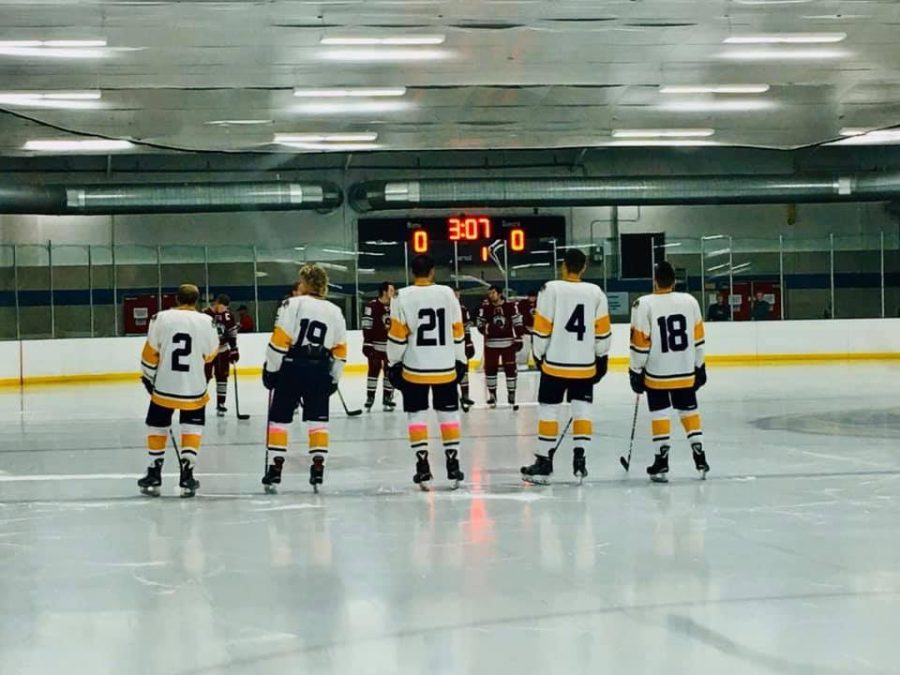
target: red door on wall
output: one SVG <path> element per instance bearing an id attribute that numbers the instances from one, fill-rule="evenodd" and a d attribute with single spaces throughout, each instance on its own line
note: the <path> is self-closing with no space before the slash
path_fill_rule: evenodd
<path id="1" fill-rule="evenodd" d="M 123 297 L 123 323 L 125 335 L 138 335 L 147 333 L 150 319 L 158 312 L 158 297 L 155 293 Z M 176 305 L 175 294 L 165 292 L 162 296 L 162 309 L 168 309 Z"/>
<path id="2" fill-rule="evenodd" d="M 779 320 L 781 316 L 782 292 L 778 282 L 770 281 L 754 281 L 750 282 L 735 282 L 732 293 L 732 303 L 734 307 L 734 321 L 746 321 L 751 320 L 753 303 L 757 292 L 763 292 L 763 297 L 769 304 L 768 320 Z"/>

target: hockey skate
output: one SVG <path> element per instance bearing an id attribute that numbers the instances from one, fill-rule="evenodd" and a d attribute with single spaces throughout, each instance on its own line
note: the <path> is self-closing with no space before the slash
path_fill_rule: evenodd
<path id="1" fill-rule="evenodd" d="M 161 478 L 161 473 L 164 459 L 155 459 L 153 466 L 148 467 L 146 475 L 137 481 L 139 487 L 142 494 L 156 497 L 160 496 Z"/>
<path id="2" fill-rule="evenodd" d="M 516 401 L 515 396 L 516 395 L 509 395 L 508 398 L 508 402 L 510 406 L 511 406 L 513 411 L 517 411 L 519 410 L 519 406 Z"/>
<path id="3" fill-rule="evenodd" d="M 451 481 L 451 489 L 455 490 L 459 487 L 459 483 L 464 479 L 464 474 L 460 469 L 458 457 L 458 451 L 454 449 L 445 450 L 447 475 L 449 480 Z"/>
<path id="4" fill-rule="evenodd" d="M 282 470 L 284 462 L 284 457 L 274 457 L 265 474 L 261 481 L 267 494 L 277 494 L 277 487 L 281 482 Z"/>
<path id="5" fill-rule="evenodd" d="M 488 396 L 487 403 L 488 407 L 492 408 L 496 408 L 497 402 L 495 393 L 490 392 Z"/>
<path id="6" fill-rule="evenodd" d="M 313 456 L 310 468 L 310 475 L 309 482 L 312 486 L 315 493 L 318 493 L 318 486 L 323 483 L 324 471 L 324 458 L 320 453 Z"/>
<path id="7" fill-rule="evenodd" d="M 583 482 L 583 480 L 588 474 L 586 466 L 585 452 L 584 448 L 576 447 L 573 452 L 573 472 L 575 477 L 579 479 L 579 483 Z"/>
<path id="8" fill-rule="evenodd" d="M 662 446 L 659 453 L 655 456 L 653 465 L 647 468 L 647 473 L 653 482 L 665 483 L 669 480 L 667 476 L 669 469 L 668 455 L 669 453 L 669 446 Z"/>
<path id="9" fill-rule="evenodd" d="M 416 463 L 416 472 L 413 478 L 413 482 L 417 485 L 424 491 L 428 491 L 430 482 L 432 479 L 432 475 L 428 458 L 428 450 L 418 450 L 416 453 L 417 462 Z"/>
<path id="10" fill-rule="evenodd" d="M 707 462 L 705 454 L 702 447 L 702 443 L 697 442 L 691 444 L 693 457 L 696 468 L 700 475 L 700 480 L 705 480 L 710 468 Z"/>
<path id="11" fill-rule="evenodd" d="M 216 410 L 216 415 L 219 417 L 223 417 L 226 415 L 228 408 L 223 405 L 217 405 Z"/>
<path id="12" fill-rule="evenodd" d="M 469 398 L 467 392 L 461 396 L 460 401 L 460 405 L 463 412 L 467 413 L 474 404 L 474 401 Z"/>
<path id="13" fill-rule="evenodd" d="M 375 394 L 368 394 L 364 405 L 364 409 L 369 413 L 374 405 L 375 399 Z"/>
<path id="14" fill-rule="evenodd" d="M 200 485 L 199 481 L 194 478 L 193 473 L 193 467 L 187 459 L 181 459 L 181 466 L 179 486 L 182 488 L 182 498 L 189 498 L 194 497 Z"/>
<path id="15" fill-rule="evenodd" d="M 395 411 L 396 404 L 393 400 L 392 396 L 385 395 L 383 399 L 382 403 L 384 411 L 389 412 Z"/>
<path id="16" fill-rule="evenodd" d="M 539 455 L 535 455 L 535 463 L 521 468 L 522 479 L 527 482 L 534 484 L 543 485 L 549 484 L 549 478 L 553 472 L 553 464 L 551 458 Z"/>

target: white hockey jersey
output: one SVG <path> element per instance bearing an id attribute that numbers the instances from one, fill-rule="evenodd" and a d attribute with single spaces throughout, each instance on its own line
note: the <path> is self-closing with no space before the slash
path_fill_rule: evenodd
<path id="1" fill-rule="evenodd" d="M 403 378 L 408 382 L 420 384 L 442 384 L 452 382 L 456 379 L 456 362 L 466 362 L 464 339 L 465 335 L 460 304 L 451 288 L 417 280 L 415 285 L 401 289 L 391 304 L 391 318 L 387 350 L 389 364 L 403 363 Z"/>
<path id="2" fill-rule="evenodd" d="M 141 358 L 142 375 L 153 382 L 154 390 L 151 397 L 154 403 L 170 409 L 193 410 L 204 407 L 208 400 L 205 365 L 215 359 L 219 349 L 219 336 L 211 317 L 198 311 L 192 307 L 180 307 L 159 312 L 151 321 Z"/>
<path id="3" fill-rule="evenodd" d="M 644 381 L 647 388 L 662 390 L 689 388 L 694 386 L 695 369 L 704 364 L 704 351 L 705 335 L 701 311 L 697 300 L 690 294 L 671 291 L 642 296 L 633 305 L 631 322 L 630 367 L 633 372 L 645 371 Z"/>
<path id="4" fill-rule="evenodd" d="M 331 375 L 334 381 L 339 381 L 347 356 L 347 340 L 346 321 L 339 307 L 323 298 L 311 295 L 303 295 L 286 299 L 278 312 L 276 324 L 267 349 L 265 369 L 270 372 L 279 372 L 284 357 L 292 347 L 306 344 L 323 347 L 331 352 L 333 359 Z"/>
<path id="5" fill-rule="evenodd" d="M 569 379 L 582 379 L 593 378 L 596 373 L 596 358 L 607 355 L 611 344 L 611 325 L 606 295 L 597 285 L 582 281 L 573 275 L 560 280 L 550 281 L 539 291 L 532 332 L 532 349 L 535 358 L 542 361 L 542 372 L 557 377 Z"/>

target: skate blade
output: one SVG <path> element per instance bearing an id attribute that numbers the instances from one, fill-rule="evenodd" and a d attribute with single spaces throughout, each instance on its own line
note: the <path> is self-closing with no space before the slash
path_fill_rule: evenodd
<path id="1" fill-rule="evenodd" d="M 153 497 L 159 497 L 161 493 L 159 487 L 149 487 L 145 488 L 143 487 L 139 489 L 142 495 Z"/>
<path id="2" fill-rule="evenodd" d="M 196 490 L 186 489 L 188 488 L 182 488 L 181 493 L 181 498 L 191 498 L 195 497 L 196 493 Z"/>
<path id="3" fill-rule="evenodd" d="M 420 490 L 420 491 L 425 492 L 430 492 L 432 489 L 431 479 L 427 481 L 422 481 L 416 484 Z"/>
<path id="4" fill-rule="evenodd" d="M 277 487 L 274 485 L 265 485 L 264 488 L 265 493 L 268 494 L 272 495 L 277 494 Z"/>
<path id="5" fill-rule="evenodd" d="M 527 483 L 535 485 L 545 486 L 550 484 L 549 477 L 543 476 L 530 476 L 522 475 L 522 480 Z"/>
<path id="6" fill-rule="evenodd" d="M 668 478 L 666 474 L 657 474 L 659 475 L 650 476 L 650 481 L 658 483 L 668 483 Z"/>
<path id="7" fill-rule="evenodd" d="M 314 494 L 319 494 L 319 485 L 317 484 L 312 485 Z"/>
<path id="8" fill-rule="evenodd" d="M 699 479 L 705 481 L 707 476 L 708 470 L 699 470 Z"/>
<path id="9" fill-rule="evenodd" d="M 578 482 L 578 485 L 582 485 L 586 476 L 586 474 L 575 474 L 575 476 Z"/>

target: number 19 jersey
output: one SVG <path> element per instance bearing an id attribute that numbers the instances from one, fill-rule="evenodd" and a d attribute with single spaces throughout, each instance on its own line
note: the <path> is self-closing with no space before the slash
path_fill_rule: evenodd
<path id="1" fill-rule="evenodd" d="M 154 403 L 169 409 L 194 410 L 204 407 L 208 400 L 205 364 L 213 360 L 219 352 L 219 336 L 210 316 L 197 311 L 192 307 L 180 307 L 159 312 L 151 321 L 141 359 L 142 375 L 155 384 L 151 398 Z"/>
<path id="2" fill-rule="evenodd" d="M 411 383 L 429 385 L 450 383 L 456 380 L 456 362 L 468 362 L 465 353 L 465 335 L 460 305 L 451 287 L 416 280 L 416 285 L 401 289 L 391 304 L 391 319 L 387 349 L 389 364 L 403 363 L 403 379 Z"/>
<path id="3" fill-rule="evenodd" d="M 545 284 L 538 296 L 532 331 L 534 357 L 542 361 L 541 369 L 544 374 L 566 379 L 592 379 L 596 373 L 596 359 L 608 353 L 611 341 L 611 326 L 606 295 L 597 285 L 574 278 L 551 281 Z"/>
<path id="4" fill-rule="evenodd" d="M 701 311 L 697 300 L 689 294 L 669 291 L 642 296 L 633 304 L 631 323 L 630 368 L 637 373 L 644 369 L 644 382 L 647 389 L 662 390 L 690 388 L 694 386 L 695 369 L 704 364 L 704 349 L 705 337 Z"/>

